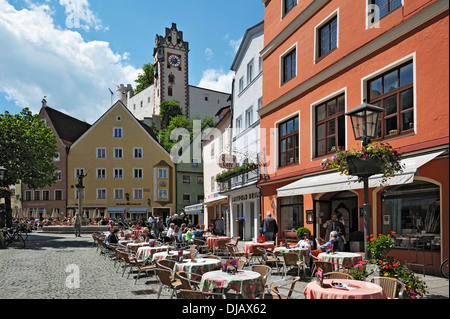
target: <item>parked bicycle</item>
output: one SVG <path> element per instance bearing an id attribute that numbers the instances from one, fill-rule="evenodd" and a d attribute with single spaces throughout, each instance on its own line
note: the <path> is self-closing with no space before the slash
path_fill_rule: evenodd
<path id="1" fill-rule="evenodd" d="M 6 227 L 1 230 L 3 233 L 3 241 L 5 246 L 12 245 L 16 245 L 21 248 L 25 248 L 25 240 L 23 236 L 19 227 L 12 228 L 8 228 Z"/>
<path id="2" fill-rule="evenodd" d="M 448 279 L 449 277 L 449 258 L 447 258 L 447 259 L 443 261 L 440 268 L 441 272 L 441 273 L 444 277 Z"/>

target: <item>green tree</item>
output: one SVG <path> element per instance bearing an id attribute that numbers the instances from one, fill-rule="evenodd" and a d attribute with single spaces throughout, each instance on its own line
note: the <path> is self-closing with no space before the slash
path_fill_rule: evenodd
<path id="1" fill-rule="evenodd" d="M 34 116 L 28 108 L 23 108 L 20 114 L 12 115 L 8 113 L 0 114 L 0 165 L 7 169 L 6 175 L 2 186 L 6 186 L 14 184 L 20 180 L 32 189 L 36 189 L 51 185 L 57 181 L 57 168 L 53 163 L 53 159 L 57 156 L 56 139 L 51 129 L 41 120 L 37 114 Z M 5 203 L 7 212 L 6 217 L 6 223 L 9 228 L 12 224 L 10 192 L 5 192 Z"/>
<path id="2" fill-rule="evenodd" d="M 169 125 L 171 119 L 179 115 L 183 115 L 183 112 L 178 102 L 172 101 L 163 100 L 160 105 L 160 109 L 161 127 L 162 129 L 166 129 Z"/>
<path id="3" fill-rule="evenodd" d="M 154 84 L 154 65 L 150 63 L 146 63 L 142 68 L 143 73 L 139 73 L 137 79 L 134 81 L 138 84 L 137 85 L 134 91 L 135 93 L 136 94 L 153 84 Z"/>

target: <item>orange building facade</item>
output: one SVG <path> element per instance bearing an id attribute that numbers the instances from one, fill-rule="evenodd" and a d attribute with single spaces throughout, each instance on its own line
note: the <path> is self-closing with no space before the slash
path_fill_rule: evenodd
<path id="1" fill-rule="evenodd" d="M 335 172 L 322 169 L 321 161 L 332 156 L 335 148 L 348 149 L 361 148 L 361 142 L 355 140 L 350 119 L 345 113 L 365 102 L 383 107 L 377 141 L 390 144 L 402 154 L 406 169 L 382 186 L 375 179 L 371 180 L 369 192 L 371 211 L 370 231 L 375 235 L 395 232 L 397 237 L 393 255 L 404 262 L 414 263 L 417 251 L 426 235 L 426 262 L 419 256 L 427 272 L 438 273 L 440 261 L 448 257 L 449 245 L 449 202 L 449 167 L 448 156 L 449 134 L 449 1 L 401 0 L 390 0 L 382 7 L 375 6 L 375 1 L 317 0 L 302 1 L 284 0 L 263 0 L 265 7 L 264 48 L 261 54 L 263 61 L 263 107 L 259 110 L 261 133 L 261 151 L 265 156 L 264 179 L 260 182 L 262 198 L 262 216 L 271 211 L 277 218 L 279 229 L 278 240 L 283 240 L 288 231 L 303 226 L 310 228 L 315 237 L 326 237 L 323 225 L 334 212 L 342 214 L 346 228 L 347 250 L 363 251 L 352 244 L 358 231 L 363 231 L 364 225 L 361 210 L 363 203 L 362 183 L 347 183 Z"/>

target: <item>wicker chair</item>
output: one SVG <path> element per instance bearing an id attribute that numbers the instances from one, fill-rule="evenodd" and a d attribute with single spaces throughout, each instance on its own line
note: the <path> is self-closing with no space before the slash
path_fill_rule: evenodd
<path id="1" fill-rule="evenodd" d="M 261 247 L 255 247 L 255 249 L 257 249 L 261 251 L 262 253 L 262 257 L 265 264 L 271 267 L 271 268 L 276 267 L 277 271 L 279 272 L 279 271 L 282 266 L 282 261 L 272 252 L 266 250 L 265 248 Z"/>
<path id="2" fill-rule="evenodd" d="M 210 250 L 209 246 L 206 243 L 206 242 L 201 239 L 197 238 L 193 238 L 194 244 L 196 245 L 196 249 L 201 253 L 208 253 Z"/>
<path id="3" fill-rule="evenodd" d="M 159 299 L 163 288 L 168 288 L 171 292 L 171 300 L 175 294 L 176 295 L 177 290 L 181 288 L 182 286 L 180 279 L 173 279 L 172 277 L 172 273 L 168 270 L 160 268 L 155 268 L 155 272 L 161 285 L 158 292 L 157 299 Z"/>
<path id="4" fill-rule="evenodd" d="M 267 279 L 271 273 L 272 270 L 271 267 L 270 267 L 266 265 L 254 265 L 244 268 L 244 270 L 250 270 L 256 272 L 260 274 L 262 278 L 264 287 L 267 288 Z"/>
<path id="5" fill-rule="evenodd" d="M 284 277 L 286 276 L 287 270 L 286 268 L 290 267 L 291 268 L 297 268 L 297 272 L 298 270 L 297 276 L 300 277 L 300 268 L 303 268 L 304 273 L 305 271 L 305 266 L 303 260 L 299 260 L 298 258 L 298 254 L 295 252 L 287 252 L 289 253 L 284 253 L 282 254 L 284 263 Z"/>
<path id="6" fill-rule="evenodd" d="M 193 290 L 198 290 L 198 288 L 200 284 L 201 283 L 192 279 L 189 279 L 185 271 L 179 271 L 175 273 L 180 280 L 182 285 L 182 289 Z"/>
<path id="7" fill-rule="evenodd" d="M 216 259 L 221 261 L 222 259 L 222 258 L 216 255 L 208 254 L 205 255 L 204 254 L 202 258 L 212 259 Z"/>
<path id="8" fill-rule="evenodd" d="M 142 261 L 135 258 L 136 267 L 138 268 L 138 273 L 136 276 L 135 284 L 136 284 L 138 279 L 139 279 L 141 272 L 145 272 L 148 277 L 148 271 L 153 271 L 154 274 L 157 267 L 155 264 L 151 264 L 145 265 Z"/>
<path id="9" fill-rule="evenodd" d="M 395 278 L 389 277 L 373 277 L 370 282 L 377 284 L 381 286 L 388 299 L 402 299 L 403 297 L 403 293 L 405 289 L 405 284 L 401 281 Z"/>
<path id="10" fill-rule="evenodd" d="M 156 261 L 156 264 L 157 268 L 164 269 L 172 272 L 173 274 L 176 264 L 177 263 L 173 260 L 167 259 L 160 259 Z"/>
<path id="11" fill-rule="evenodd" d="M 335 271 L 331 272 L 325 273 L 323 275 L 323 279 L 342 279 L 353 280 L 354 278 L 349 274 L 341 272 L 334 272 Z"/>
<path id="12" fill-rule="evenodd" d="M 256 259 L 259 264 L 263 264 L 264 262 L 264 251 L 257 248 L 259 248 L 258 246 L 254 246 L 251 253 L 249 253 L 249 263 L 254 264 Z"/>
<path id="13" fill-rule="evenodd" d="M 304 296 L 303 293 L 294 289 L 297 282 L 300 281 L 300 277 L 296 277 L 294 278 L 288 278 L 276 281 L 273 282 L 271 286 L 271 290 L 274 294 L 272 299 L 299 299 L 297 298 L 293 298 L 292 296 L 294 292 L 297 292 L 300 296 Z"/>
<path id="14" fill-rule="evenodd" d="M 213 253 L 214 255 L 218 255 L 221 251 L 224 255 L 228 252 L 228 250 L 227 246 L 228 240 L 218 240 L 217 239 L 216 244 L 213 248 Z"/>
<path id="15" fill-rule="evenodd" d="M 230 244 L 227 244 L 226 246 L 228 250 L 230 258 L 237 258 L 239 259 L 243 257 L 246 257 L 245 252 L 241 251 L 239 251 L 238 247 Z"/>
<path id="16" fill-rule="evenodd" d="M 333 264 L 330 262 L 315 260 L 313 260 L 314 265 L 312 270 L 311 273 L 311 278 L 315 273 L 315 272 L 319 267 L 322 269 L 323 273 L 327 273 L 335 271 L 334 270 Z"/>

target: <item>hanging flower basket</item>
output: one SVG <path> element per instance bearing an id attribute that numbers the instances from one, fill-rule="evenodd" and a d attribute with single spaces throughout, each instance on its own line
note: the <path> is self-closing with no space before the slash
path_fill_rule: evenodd
<path id="1" fill-rule="evenodd" d="M 387 143 L 373 142 L 359 150 L 355 149 L 351 151 L 345 151 L 339 150 L 329 160 L 328 158 L 322 161 L 322 167 L 325 169 L 336 169 L 341 174 L 348 175 L 349 177 L 356 176 L 358 177 L 357 181 L 361 182 L 363 177 L 380 174 L 382 175 L 382 185 L 386 182 L 388 178 L 392 177 L 397 173 L 403 171 L 403 164 L 400 163 L 401 155 Z"/>

